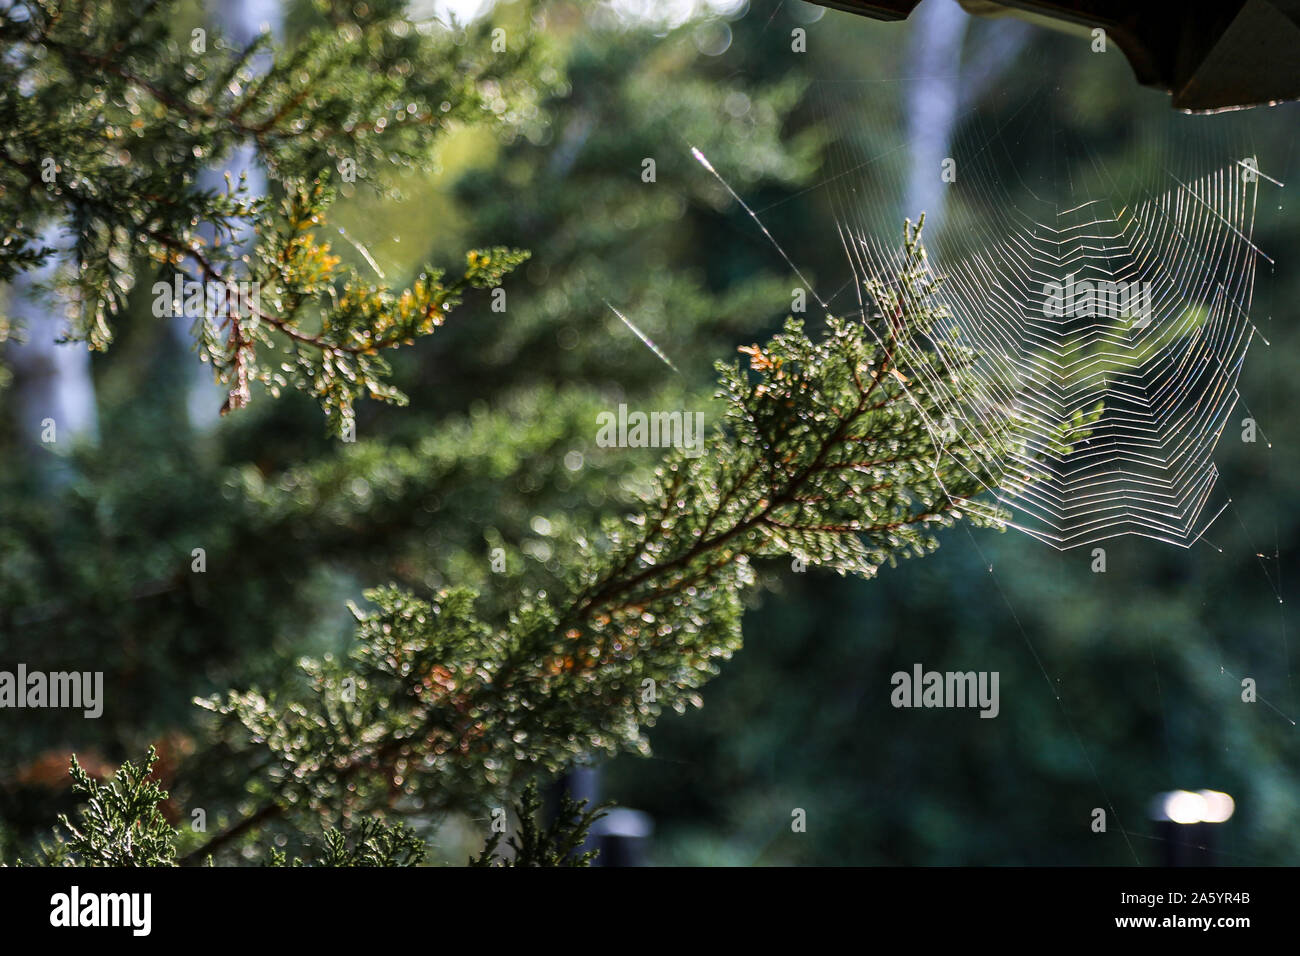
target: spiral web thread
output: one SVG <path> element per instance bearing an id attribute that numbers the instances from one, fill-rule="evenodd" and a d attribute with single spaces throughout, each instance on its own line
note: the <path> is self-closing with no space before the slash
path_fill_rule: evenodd
<path id="1" fill-rule="evenodd" d="M 1249 318 L 1256 256 L 1261 254 L 1251 240 L 1259 175 L 1237 162 L 1116 212 L 1105 200 L 1093 200 L 1057 214 L 1055 223 L 1030 222 L 985 250 L 936 271 L 944 278 L 935 295 L 944 315 L 925 347 L 947 340 L 976 349 L 975 388 L 957 398 L 947 378 L 917 362 L 914 372 L 945 409 L 947 421 L 929 423 L 936 432 L 976 420 L 985 432 L 1016 435 L 1018 448 L 999 461 L 980 459 L 994 498 L 1012 514 L 1011 525 L 1063 551 L 1132 533 L 1189 548 L 1214 520 L 1202 517 L 1218 474 L 1211 457 L 1238 400 L 1237 380 L 1255 329 Z M 865 277 L 898 275 L 903 252 L 841 222 L 841 234 L 860 283 Z M 1071 307 L 1051 284 L 1082 291 Z M 1091 295 L 1081 283 L 1111 283 Z M 987 453 L 967 444 L 973 456 Z M 1085 415 L 1101 412 L 1090 425 Z"/>

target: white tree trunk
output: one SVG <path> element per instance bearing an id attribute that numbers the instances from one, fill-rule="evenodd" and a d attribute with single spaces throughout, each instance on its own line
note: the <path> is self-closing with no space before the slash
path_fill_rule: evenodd
<path id="1" fill-rule="evenodd" d="M 6 353 L 14 375 L 14 402 L 20 433 L 33 445 L 41 445 L 52 433 L 58 446 L 79 440 L 96 441 L 98 436 L 98 417 L 89 350 L 84 342 L 57 344 L 56 340 L 68 330 L 68 320 L 53 297 L 38 295 L 37 286 L 50 279 L 57 266 L 52 260 L 41 268 L 16 276 L 11 286 L 9 309 L 17 324 L 22 327 L 24 342 L 10 342 Z M 60 232 L 52 226 L 40 237 L 39 244 L 58 248 L 61 244 Z"/>
<path id="2" fill-rule="evenodd" d="M 969 18 L 954 0 L 926 0 L 914 11 L 909 55 L 906 61 L 915 75 L 906 92 L 907 141 L 911 158 L 911 166 L 905 196 L 905 215 L 915 221 L 923 210 L 931 229 L 937 228 L 942 221 L 946 190 L 950 187 L 941 178 L 943 160 L 950 158 L 949 149 L 958 114 L 962 48 Z"/>

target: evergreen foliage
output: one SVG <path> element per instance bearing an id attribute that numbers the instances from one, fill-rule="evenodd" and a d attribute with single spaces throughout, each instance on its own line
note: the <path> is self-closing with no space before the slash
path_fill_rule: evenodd
<path id="1" fill-rule="evenodd" d="M 349 629 L 338 592 L 386 580 L 425 592 L 452 584 L 474 586 L 483 601 L 500 601 L 483 560 L 484 548 L 504 547 L 512 573 L 546 578 L 543 550 L 568 527 L 593 527 L 607 508 L 636 506 L 630 488 L 652 459 L 591 448 L 591 421 L 618 395 L 659 404 L 683 402 L 681 379 L 665 382 L 663 366 L 613 317 L 604 300 L 616 303 L 656 336 L 671 325 L 671 349 L 680 368 L 699 367 L 689 386 L 707 389 L 711 360 L 788 301 L 787 281 L 767 275 L 719 282 L 712 250 L 731 233 L 716 194 L 689 175 L 661 114 L 668 102 L 699 145 L 741 169 L 756 188 L 793 188 L 813 170 L 807 147 L 780 151 L 795 84 L 719 74 L 703 83 L 690 24 L 661 38 L 645 28 L 579 28 L 560 59 L 546 49 L 563 30 L 532 28 L 533 6 L 498 4 L 491 22 L 534 51 L 509 88 L 499 76 L 491 110 L 464 110 L 459 129 L 498 129 L 503 143 L 497 160 L 459 176 L 468 217 L 424 214 L 418 180 L 401 178 L 404 199 L 375 203 L 358 187 L 381 183 L 386 162 L 360 171 L 356 190 L 328 171 L 339 200 L 329 212 L 355 235 L 371 220 L 399 215 L 413 285 L 424 261 L 454 261 L 466 246 L 534 246 L 525 273 L 509 280 L 510 312 L 495 314 L 484 295 L 467 295 L 454 320 L 413 348 L 389 350 L 395 383 L 416 406 L 390 415 L 376 403 L 358 403 L 358 442 L 327 441 L 310 407 L 289 393 L 278 403 L 257 402 L 210 434 L 193 431 L 183 415 L 182 362 L 150 308 L 150 283 L 166 275 L 147 264 L 117 322 L 112 352 L 96 362 L 103 439 L 98 446 L 52 447 L 72 465 L 69 484 L 49 487 L 33 467 L 0 471 L 0 623 L 12 657 L 56 668 L 91 653 L 120 700 L 103 722 L 67 724 L 58 712 L 30 713 L 10 742 L 13 764 L 35 759 L 54 740 L 106 747 L 120 760 L 145 736 L 192 726 L 188 698 L 249 680 L 266 681 L 302 650 L 320 651 Z M 422 42 L 486 60 L 491 29 L 484 23 L 460 37 L 433 32 Z M 309 3 L 294 4 L 286 51 L 331 24 Z M 41 796 L 19 792 L 4 813 L 19 822 L 41 810 Z M 0 430 L 4 454 L 23 462 L 29 453 L 5 418 Z M 598 242 L 586 235 L 621 209 L 638 212 Z M 649 187 L 636 174 L 642 156 L 658 156 L 661 181 Z M 212 574 L 190 574 L 191 549 L 204 547 Z M 371 267 L 336 239 L 332 252 L 368 273 Z M 198 21 L 180 16 L 175 33 L 181 52 Z M 537 513 L 552 516 L 552 533 L 540 536 L 529 524 Z M 378 235 L 366 241 L 398 286 Z M 576 471 L 565 463 L 575 450 L 586 460 Z M 604 213 L 593 217 L 588 202 L 599 195 Z M 457 133 L 451 122 L 430 147 Z"/>
<path id="2" fill-rule="evenodd" d="M 12 52 L 0 64 L 0 214 L 10 225 L 0 249 L 0 280 L 55 258 L 65 261 L 57 286 L 77 309 L 68 337 L 105 350 L 137 277 L 159 269 L 165 288 L 177 271 L 208 287 L 257 289 L 255 297 L 221 299 L 216 311 L 195 318 L 196 348 L 229 392 L 223 412 L 247 405 L 255 381 L 273 393 L 290 386 L 314 395 L 339 433 L 354 420 L 354 402 L 360 397 L 402 402 L 382 353 L 432 333 L 468 288 L 494 288 L 526 255 L 504 248 L 470 251 L 462 274 L 444 283 L 444 271 L 429 267 L 404 291 L 376 284 L 347 269 L 319 236 L 332 193 L 327 184 L 336 167 L 356 178 L 425 161 L 450 124 L 468 121 L 524 125 L 531 110 L 540 54 L 525 32 L 512 49 L 493 50 L 489 28 L 482 23 L 465 34 L 417 29 L 403 16 L 403 2 L 319 3 L 320 24 L 290 50 L 277 50 L 265 33 L 242 50 L 204 40 L 182 46 L 168 35 L 176 3 L 142 0 L 122 5 L 80 0 L 13 0 L 0 20 L 0 41 Z M 280 201 L 250 196 L 245 182 L 228 183 L 224 192 L 195 188 L 200 171 L 244 144 L 253 146 Z M 51 220 L 73 237 L 65 253 L 39 240 Z"/>
<path id="3" fill-rule="evenodd" d="M 115 773 L 113 781 L 104 784 L 92 778 L 73 756 L 70 769 L 74 792 L 84 799 L 75 824 L 65 815 L 59 816 L 63 832 L 56 831 L 53 847 L 42 847 L 39 862 L 43 865 L 122 867 L 175 866 L 177 830 L 167 823 L 159 804 L 169 796 L 150 775 L 158 756 L 151 746 L 145 759 L 140 765 L 127 761 Z"/>
<path id="4" fill-rule="evenodd" d="M 495 583 L 491 601 L 467 586 L 445 586 L 426 598 L 396 586 L 366 592 L 375 610 L 357 610 L 357 646 L 344 661 L 329 655 L 303 661 L 311 693 L 248 691 L 202 701 L 216 716 L 217 750 L 251 768 L 246 797 L 223 831 L 186 849 L 191 862 L 248 841 L 272 821 L 326 834 L 316 859 L 328 865 L 417 861 L 409 832 L 366 822 L 351 844 L 330 819 L 478 808 L 541 770 L 550 773 L 597 753 L 649 749 L 645 733 L 666 706 L 682 712 L 739 645 L 743 592 L 755 583 L 751 559 L 791 554 L 844 573 L 872 576 L 881 564 L 934 548 L 933 529 L 961 518 L 996 521 L 967 504 L 979 478 L 936 455 L 925 423 L 938 408 L 895 367 L 904 344 L 860 323 L 832 320 L 815 341 L 793 320 L 766 347 L 749 347 L 749 367 L 719 365 L 724 424 L 698 459 L 677 452 L 640 489 L 634 514 L 582 527 L 556 514 L 553 561 Z M 259 75 L 249 68 L 266 39 L 198 71 L 178 47 L 156 63 L 144 64 L 142 50 L 162 42 L 161 7 L 146 3 L 74 53 L 71 30 L 97 32 L 101 21 L 81 8 L 39 7 L 5 25 L 27 52 L 13 63 L 14 78 L 51 102 L 72 102 L 66 84 L 94 75 L 106 127 L 94 133 L 171 164 L 168 181 L 189 184 L 203 164 L 251 137 L 281 197 L 277 211 L 233 185 L 223 196 L 163 188 L 157 163 L 126 163 L 113 176 L 68 169 L 51 184 L 37 176 L 37 155 L 53 143 L 75 156 L 70 140 L 16 136 L 11 149 L 18 178 L 5 192 L 20 223 L 55 214 L 77 225 L 69 292 L 82 307 L 73 335 L 106 348 L 140 258 L 220 284 L 237 275 L 263 286 L 262 307 L 198 324 L 197 343 L 229 390 L 225 411 L 246 405 L 256 380 L 273 395 L 288 384 L 312 393 L 339 429 L 351 423 L 359 396 L 401 401 L 379 352 L 430 333 L 467 287 L 493 287 L 524 255 L 505 248 L 469 253 L 464 276 L 446 284 L 429 270 L 402 293 L 365 283 L 317 238 L 332 194 L 320 165 L 342 159 L 413 161 L 442 128 L 433 100 L 479 110 L 486 65 L 462 88 L 436 74 L 402 90 L 415 106 L 385 118 L 394 89 L 385 82 L 346 83 L 357 71 L 385 75 L 428 57 L 446 64 L 450 48 L 416 34 L 394 52 L 398 8 L 384 6 L 340 30 L 317 30 Z M 670 108 L 646 86 L 629 85 L 626 96 L 656 138 L 708 114 L 714 92 L 698 83 Z M 904 289 L 913 328 L 926 335 L 936 315 L 920 269 L 888 280 Z M 747 154 L 754 176 L 781 168 L 770 144 Z M 526 831 L 515 848 L 526 859 L 563 859 L 537 850 L 546 841 Z M 54 122 L 84 135 L 85 116 L 65 107 Z M 252 255 L 237 240 L 245 223 L 256 225 Z M 52 55 L 63 68 L 27 70 L 27 66 Z M 507 62 L 521 76 L 534 64 L 524 55 Z M 906 255 L 922 261 L 918 237 L 909 233 Z M 36 131 L 15 102 L 15 127 Z M 179 144 L 169 130 L 178 125 L 196 138 Z M 1001 436 L 961 435 L 966 447 Z M 199 225 L 215 227 L 217 241 L 204 241 Z"/>
<path id="5" fill-rule="evenodd" d="M 897 364 L 901 341 L 890 332 L 880 344 L 865 324 L 831 319 L 816 341 L 794 319 L 768 345 L 748 347 L 749 366 L 719 364 L 720 398 L 726 403 L 727 419 L 700 457 L 672 453 L 643 494 L 640 512 L 574 533 L 556 579 L 542 587 L 505 586 L 516 595 L 511 605 L 485 617 L 472 589 L 447 587 L 427 599 L 394 587 L 369 591 L 373 611 L 357 610 L 357 647 L 345 662 L 329 658 L 304 661 L 312 694 L 293 700 L 251 691 L 206 700 L 227 740 L 241 727 L 249 745 L 266 753 L 264 778 L 254 786 L 261 803 L 195 853 L 218 849 L 270 820 L 307 811 L 322 815 L 416 808 L 424 813 L 481 808 L 483 798 L 541 770 L 553 773 L 595 752 L 649 751 L 645 731 L 667 707 L 679 712 L 699 703 L 698 690 L 741 645 L 742 593 L 756 582 L 751 560 L 793 554 L 810 564 L 870 578 L 885 564 L 935 548 L 934 530 L 962 519 L 995 526 L 999 517 L 969 500 L 982 489 L 975 449 L 1006 437 L 963 428 L 937 456 L 927 423 L 940 415 L 935 400 L 916 384 L 907 389 Z M 903 274 L 908 328 L 930 330 L 937 309 L 916 271 Z M 937 352 L 908 349 L 909 367 L 940 360 Z M 909 234 L 908 253 L 917 263 L 924 257 L 916 234 Z M 958 390 L 965 372 L 948 364 L 946 372 Z"/>
<path id="6" fill-rule="evenodd" d="M 575 801 L 566 792 L 561 795 L 560 804 L 550 823 L 542 823 L 542 803 L 536 779 L 526 783 L 514 808 L 519 822 L 519 832 L 505 840 L 511 854 L 503 854 L 498 851 L 503 833 L 496 829 L 489 837 L 481 854 L 468 862 L 471 867 L 587 867 L 596 858 L 598 851 L 590 850 L 579 852 L 592 825 L 605 815 L 603 806 L 588 809 L 587 801 Z"/>
<path id="7" fill-rule="evenodd" d="M 409 827 L 401 823 L 391 826 L 372 816 L 358 821 L 354 839 L 350 846 L 347 835 L 337 827 L 325 831 L 324 845 L 314 865 L 330 867 L 383 867 L 414 866 L 423 862 L 426 854 L 425 842 Z M 283 865 L 283 858 L 277 858 L 276 865 Z"/>
<path id="8" fill-rule="evenodd" d="M 594 753 L 649 749 L 644 733 L 667 705 L 678 712 L 699 703 L 698 690 L 741 644 L 742 593 L 756 582 L 750 560 L 794 554 L 811 564 L 870 578 L 886 563 L 934 549 L 933 530 L 962 519 L 996 525 L 998 517 L 968 501 L 983 487 L 973 449 L 1005 437 L 964 428 L 937 454 L 928 424 L 941 410 L 917 380 L 909 389 L 897 363 L 905 350 L 909 369 L 943 361 L 951 388 L 960 394 L 966 369 L 951 364 L 960 347 L 947 342 L 946 357 L 902 344 L 898 322 L 830 320 L 815 341 L 793 318 L 767 345 L 748 347 L 749 365 L 719 363 L 719 394 L 727 415 L 702 456 L 672 453 L 643 493 L 640 512 L 573 536 L 556 580 L 544 588 L 516 587 L 512 606 L 486 619 L 469 588 L 446 588 L 428 600 L 391 586 L 366 593 L 375 610 L 357 610 L 357 646 L 345 663 L 326 657 L 302 662 L 313 693 L 297 700 L 251 691 L 201 701 L 220 718 L 217 737 L 265 754 L 247 762 L 260 770 L 248 786 L 254 802 L 236 821 L 186 854 L 196 861 L 253 835 L 270 821 L 293 817 L 303 829 L 337 816 L 481 808 L 484 796 L 505 791 L 539 769 L 552 773 Z M 917 231 L 909 231 L 898 301 L 908 329 L 934 337 L 937 311 Z M 395 834 L 367 851 L 377 834 L 366 831 L 352 851 L 339 835 L 327 836 L 323 862 L 389 859 L 407 845 Z"/>

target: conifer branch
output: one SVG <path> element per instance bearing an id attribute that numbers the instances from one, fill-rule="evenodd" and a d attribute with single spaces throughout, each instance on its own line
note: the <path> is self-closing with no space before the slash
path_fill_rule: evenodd
<path id="1" fill-rule="evenodd" d="M 720 395 L 727 404 L 726 423 L 698 459 L 676 453 L 663 464 L 641 514 L 584 537 L 569 560 L 575 570 L 552 588 L 531 592 L 496 623 L 480 619 L 473 591 L 451 588 L 426 601 L 391 587 L 366 594 L 378 610 L 357 612 L 359 646 L 350 662 L 307 664 L 320 703 L 283 705 L 252 692 L 201 702 L 231 729 L 240 728 L 276 755 L 275 798 L 192 854 L 192 859 L 238 841 L 265 820 L 310 807 L 326 813 L 345 788 L 364 806 L 386 803 L 395 790 L 438 810 L 466 808 L 485 786 L 507 788 L 539 767 L 552 773 L 578 757 L 625 747 L 645 750 L 644 729 L 653 724 L 665 702 L 679 711 L 740 643 L 741 593 L 755 583 L 752 559 L 793 555 L 817 565 L 870 578 L 883 564 L 934 549 L 933 529 L 962 520 L 999 527 L 1000 513 L 972 501 L 988 479 L 957 461 L 960 449 L 1014 438 L 971 421 L 937 457 L 929 422 L 938 418 L 938 400 L 918 383 L 904 390 L 895 359 L 905 353 L 910 371 L 941 358 L 905 344 L 885 328 L 881 342 L 868 324 L 832 320 L 815 343 L 793 319 L 769 344 L 746 348 L 750 368 L 719 365 Z M 913 292 L 909 323 L 914 331 L 930 329 L 938 313 L 921 278 L 905 273 L 900 280 Z M 961 387 L 960 348 L 949 342 L 943 358 L 950 386 Z M 355 681 L 357 701 L 342 705 L 332 691 L 345 674 Z"/>
<path id="2" fill-rule="evenodd" d="M 256 382 L 273 395 L 290 386 L 314 395 L 335 430 L 346 434 L 358 399 L 404 403 L 381 353 L 407 345 L 437 328 L 467 290 L 493 288 L 526 257 L 521 251 L 499 248 L 469 252 L 463 272 L 443 282 L 443 272 L 428 267 L 405 290 L 367 284 L 313 237 L 331 197 L 324 184 L 344 161 L 360 184 L 384 189 L 379 170 L 423 162 L 450 122 L 472 116 L 509 128 L 523 116 L 485 109 L 488 97 L 510 94 L 521 109 L 551 89 L 538 77 L 547 52 L 533 35 L 520 36 L 507 52 L 495 48 L 489 24 L 477 24 L 461 39 L 449 32 L 418 30 L 406 19 L 403 0 L 377 0 L 347 9 L 346 23 L 308 30 L 291 50 L 282 50 L 266 35 L 237 50 L 219 41 L 195 51 L 168 39 L 177 0 L 164 0 L 123 8 L 77 0 L 17 0 L 0 19 L 0 40 L 9 52 L 0 66 L 0 218 L 7 224 L 0 248 L 0 282 L 55 259 L 57 288 L 78 311 L 66 338 L 108 349 L 143 259 L 165 269 L 192 265 L 183 280 L 205 286 L 204 304 L 180 312 L 194 323 L 196 348 L 229 392 L 223 412 L 247 405 Z M 194 188 L 204 168 L 248 144 L 286 204 L 279 210 L 248 194 L 242 182 L 219 191 Z M 35 237 L 56 223 L 73 239 L 68 250 L 40 244 Z M 234 306 L 224 294 L 238 285 L 242 294 Z"/>

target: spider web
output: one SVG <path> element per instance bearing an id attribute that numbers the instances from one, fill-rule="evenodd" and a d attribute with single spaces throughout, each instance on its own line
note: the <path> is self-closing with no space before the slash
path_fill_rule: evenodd
<path id="1" fill-rule="evenodd" d="M 992 461 L 986 449 L 964 444 L 962 451 L 979 459 L 988 492 L 1011 516 L 1009 524 L 1060 551 L 1126 535 L 1142 536 L 1186 548 L 1196 543 L 1229 503 L 1209 508 L 1219 474 L 1212 457 L 1240 399 L 1236 384 L 1257 329 L 1249 317 L 1258 257 L 1268 259 L 1252 240 L 1260 180 L 1279 186 L 1239 144 L 1225 144 L 1208 156 L 1170 156 L 1166 140 L 1156 140 L 1156 162 L 1126 190 L 1116 185 L 1100 158 L 1087 156 L 1096 174 L 1085 184 L 1067 170 L 1064 183 L 1019 184 L 1035 203 L 1022 205 L 1010 193 L 1019 165 L 1001 132 L 973 129 L 965 156 L 960 142 L 953 144 L 959 183 L 979 200 L 951 210 L 926 266 L 941 281 L 935 297 L 945 317 L 924 342 L 903 322 L 903 344 L 939 352 L 951 374 L 958 362 L 944 356 L 944 341 L 975 349 L 975 388 L 957 397 L 947 376 L 919 361 L 910 371 L 946 411 L 943 420 L 926 420 L 937 450 L 961 440 L 963 422 L 1008 439 L 1015 451 Z M 827 311 L 863 315 L 874 332 L 884 320 L 879 305 L 865 299 L 864 282 L 873 277 L 895 287 L 905 264 L 893 208 L 868 197 L 904 193 L 906 144 L 879 147 L 865 163 L 839 145 L 838 170 L 816 187 L 827 192 L 852 276 L 828 299 L 812 293 Z M 695 155 L 744 208 L 810 289 L 798 266 L 701 153 Z M 1065 202 L 1041 197 L 1036 190 L 1067 193 Z M 835 142 L 844 143 L 854 134 L 840 127 Z"/>
<path id="2" fill-rule="evenodd" d="M 935 295 L 948 318 L 928 346 L 950 340 L 972 345 L 978 356 L 975 393 L 967 401 L 954 398 L 945 380 L 918 362 L 915 373 L 946 408 L 947 421 L 929 424 L 963 434 L 960 424 L 977 418 L 984 430 L 1017 435 L 1016 450 L 1003 460 L 982 462 L 997 478 L 988 490 L 1013 514 L 1011 525 L 1059 549 L 1073 548 L 1131 533 L 1189 547 L 1211 523 L 1203 515 L 1218 474 L 1211 457 L 1238 400 L 1237 380 L 1255 328 L 1248 317 L 1257 251 L 1251 240 L 1259 175 L 1235 162 L 1132 207 L 1095 199 L 1059 213 L 1053 222 L 1026 222 L 996 243 L 939 271 L 945 279 Z M 898 274 L 902 253 L 847 223 L 840 228 L 858 279 Z"/>

